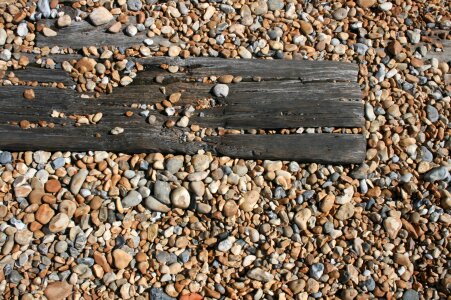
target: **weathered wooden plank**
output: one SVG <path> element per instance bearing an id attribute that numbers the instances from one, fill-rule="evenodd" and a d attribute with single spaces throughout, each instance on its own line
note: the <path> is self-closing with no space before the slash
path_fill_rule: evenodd
<path id="1" fill-rule="evenodd" d="M 358 163 L 364 160 L 366 143 L 363 135 L 344 134 L 258 135 L 232 135 L 209 137 L 199 142 L 187 142 L 185 138 L 188 128 L 167 128 L 162 124 L 169 119 L 177 120 L 177 116 L 169 117 L 157 111 L 149 112 L 157 117 L 157 122 L 151 125 L 139 113 L 142 109 L 131 109 L 132 104 L 154 104 L 168 98 L 171 93 L 181 92 L 182 98 L 176 105 L 198 105 L 200 100 L 209 101 L 214 98 L 211 92 L 214 84 L 201 82 L 204 77 L 229 74 L 243 77 L 243 82 L 229 84 L 229 95 L 223 99 L 216 99 L 216 107 L 196 110 L 189 123 L 205 127 L 223 127 L 233 129 L 272 129 L 306 127 L 361 127 L 364 122 L 360 88 L 356 82 L 357 70 L 356 66 L 332 62 L 285 61 L 239 60 L 208 59 L 202 58 L 185 60 L 162 58 L 143 60 L 146 70 L 138 74 L 131 86 L 114 89 L 113 94 L 104 94 L 97 98 L 83 96 L 70 88 L 60 89 L 40 86 L 34 87 L 35 99 L 27 101 L 22 94 L 29 86 L 4 86 L 0 88 L 0 149 L 19 151 L 42 149 L 52 151 L 63 150 L 74 151 L 103 150 L 119 152 L 155 152 L 193 154 L 202 149 L 221 155 L 254 159 L 277 159 L 329 163 Z M 42 79 L 48 82 L 68 79 L 62 70 L 31 69 L 31 74 L 19 74 L 25 80 L 34 78 L 41 74 Z M 75 121 L 67 116 L 81 114 L 92 114 L 103 112 L 103 118 L 98 124 L 75 126 Z M 22 120 L 27 120 L 35 124 L 40 121 L 53 122 L 55 127 L 22 129 L 16 124 Z M 181 66 L 179 74 L 168 73 L 159 66 L 163 63 L 176 64 Z M 124 128 L 124 133 L 116 136 L 109 132 L 116 126 Z M 65 113 L 67 118 L 52 118 L 51 114 L 53 110 Z M 162 75 L 166 77 L 162 85 L 156 82 L 154 77 Z M 125 116 L 125 111 L 133 111 L 134 115 L 130 117 Z"/>
<path id="2" fill-rule="evenodd" d="M 305 84 L 298 82 L 286 83 L 288 82 L 276 82 L 264 83 L 244 82 L 231 85 L 230 96 L 225 99 L 221 107 L 199 110 L 191 122 L 203 126 L 233 128 L 237 129 L 262 128 L 326 127 L 360 127 L 364 124 L 363 111 L 363 104 L 357 101 L 341 101 L 344 99 L 355 100 L 359 93 L 355 86 L 349 89 L 349 84 L 339 83 L 332 83 L 337 89 L 332 91 L 321 89 L 318 83 Z M 41 115 L 50 115 L 53 109 L 68 114 L 92 114 L 98 112 L 119 116 L 124 114 L 130 107 L 125 106 L 133 103 L 150 104 L 163 100 L 166 96 L 162 94 L 156 86 L 148 93 L 122 93 L 117 97 L 113 98 L 109 95 L 96 99 L 84 99 L 74 91 L 70 89 L 58 89 L 46 87 L 39 87 L 33 88 L 36 96 L 32 101 L 23 98 L 23 91 L 29 88 L 25 86 L 16 86 L 12 87 L 0 87 L 0 114 L 0 121 L 7 119 L 11 121 L 17 111 L 24 119 L 28 113 L 31 122 Z M 210 92 L 212 85 L 180 83 L 174 85 L 174 91 L 187 90 L 181 95 L 185 103 L 195 104 L 196 99 L 211 97 Z M 135 90 L 133 86 L 118 90 Z M 162 123 L 165 118 L 161 115 Z"/>
<path id="3" fill-rule="evenodd" d="M 153 57 L 149 58 L 137 59 L 137 61 L 145 66 L 147 72 L 140 73 L 140 78 L 153 80 L 157 76 L 165 76 L 168 81 L 181 80 L 188 78 L 192 78 L 197 79 L 209 76 L 218 76 L 228 74 L 236 76 L 241 76 L 246 81 L 251 80 L 257 76 L 261 80 L 285 80 L 300 79 L 304 82 L 309 82 L 320 81 L 324 82 L 331 81 L 344 81 L 357 82 L 358 66 L 354 64 L 332 61 L 285 60 L 240 59 L 227 59 L 217 58 L 195 57 L 186 59 L 162 57 Z M 184 68 L 184 72 L 171 73 L 161 69 L 160 64 L 176 65 Z"/>
<path id="4" fill-rule="evenodd" d="M 99 26 L 94 26 L 87 21 L 83 20 L 78 22 L 73 21 L 70 26 L 63 28 L 59 28 L 55 26 L 56 20 L 41 20 L 39 23 L 51 28 L 57 32 L 57 35 L 53 37 L 47 37 L 40 33 L 37 34 L 36 41 L 38 47 L 42 47 L 46 46 L 51 47 L 57 46 L 66 48 L 79 49 L 85 47 L 94 46 L 99 47 L 104 46 L 127 47 L 131 47 L 135 45 L 141 45 L 146 38 L 146 30 L 142 32 L 138 32 L 135 36 L 128 36 L 123 31 L 114 34 L 108 32 L 108 28 L 116 22 L 114 20 L 106 24 Z M 168 40 L 160 36 L 151 37 L 158 50 L 160 44 L 168 46 L 173 44 Z M 136 20 L 130 19 L 129 24 L 136 24 Z"/>
<path id="5" fill-rule="evenodd" d="M 228 135 L 220 137 L 208 137 L 205 142 L 184 142 L 181 138 L 181 130 L 167 129 L 159 131 L 126 128 L 124 133 L 119 135 L 111 135 L 106 129 L 93 126 L 82 126 L 74 130 L 68 127 L 42 128 L 23 130 L 17 127 L 6 125 L 0 125 L 0 148 L 4 150 L 21 151 L 39 150 L 56 151 L 76 151 L 99 150 L 134 153 L 147 152 L 179 153 L 194 154 L 201 149 L 212 152 L 216 154 L 247 159 L 276 159 L 326 163 L 359 163 L 364 160 L 365 138 L 361 135 L 327 134 L 283 135 Z M 101 136 L 96 138 L 96 134 Z"/>
<path id="6" fill-rule="evenodd" d="M 50 83 L 55 82 L 59 83 L 60 82 L 66 85 L 74 85 L 75 83 L 68 73 L 61 69 L 48 69 L 32 66 L 30 66 L 25 69 L 11 70 L 15 75 L 18 78 L 22 81 L 28 82 L 32 81 L 33 82 L 35 81 L 41 83 Z"/>
<path id="7" fill-rule="evenodd" d="M 358 102 L 348 102 L 342 103 L 335 101 L 320 101 L 308 103 L 295 103 L 295 101 L 286 101 L 278 99 L 278 103 L 274 103 L 272 105 L 260 105 L 256 103 L 247 105 L 243 104 L 239 105 L 227 106 L 204 110 L 199 113 L 205 116 L 192 118 L 193 123 L 202 124 L 203 126 L 245 129 L 261 128 L 266 129 L 274 129 L 300 127 L 339 127 L 346 128 L 361 127 L 364 123 L 363 112 L 363 104 Z"/>
<path id="8" fill-rule="evenodd" d="M 216 154 L 243 158 L 246 159 L 254 159 L 258 157 L 263 157 L 266 159 L 283 159 L 288 156 L 292 160 L 308 162 L 331 163 L 360 163 L 364 160 L 365 156 L 366 141 L 363 135 L 345 134 L 303 134 L 301 135 L 228 135 L 221 137 L 214 137 L 206 138 L 207 142 L 211 142 L 216 143 L 215 149 Z"/>

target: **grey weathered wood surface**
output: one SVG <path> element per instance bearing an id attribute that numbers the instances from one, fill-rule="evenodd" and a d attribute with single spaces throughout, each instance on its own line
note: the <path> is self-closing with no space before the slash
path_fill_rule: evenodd
<path id="1" fill-rule="evenodd" d="M 103 46 L 130 47 L 137 45 L 143 45 L 143 41 L 147 38 L 146 31 L 139 32 L 134 36 L 129 36 L 124 33 L 125 26 L 122 27 L 122 31 L 115 33 L 109 33 L 108 28 L 116 22 L 114 20 L 106 24 L 99 26 L 94 26 L 87 21 L 83 20 L 78 22 L 73 21 L 70 26 L 63 28 L 58 28 L 55 24 L 56 20 L 41 20 L 39 23 L 51 28 L 57 32 L 57 35 L 53 37 L 47 37 L 40 33 L 37 34 L 36 41 L 38 47 L 48 46 L 51 47 L 57 46 L 75 49 L 80 49 L 84 47 L 94 46 L 98 47 Z M 161 44 L 168 46 L 173 44 L 168 40 L 160 36 L 157 36 L 150 38 L 157 47 Z M 136 24 L 136 19 L 130 18 L 129 24 Z"/>
<path id="2" fill-rule="evenodd" d="M 126 152 L 139 152 L 160 151 L 166 153 L 195 153 L 201 148 L 218 154 L 253 159 L 278 159 L 321 162 L 326 163 L 360 163 L 365 157 L 365 138 L 359 134 L 334 134 L 256 135 L 244 134 L 209 137 L 200 142 L 186 142 L 184 138 L 187 128 L 165 128 L 162 124 L 169 119 L 177 120 L 178 117 L 169 117 L 152 110 L 158 121 L 150 126 L 145 118 L 139 115 L 140 109 L 131 109 L 131 104 L 152 104 L 160 102 L 173 92 L 182 92 L 180 105 L 195 104 L 198 99 L 213 98 L 211 91 L 213 84 L 200 82 L 203 77 L 229 74 L 243 76 L 243 82 L 229 84 L 230 92 L 226 99 L 217 99 L 221 106 L 196 111 L 194 116 L 190 118 L 190 124 L 198 124 L 203 127 L 221 127 L 233 129 L 270 129 L 308 127 L 331 127 L 348 128 L 363 127 L 364 121 L 360 90 L 356 82 L 357 69 L 354 65 L 331 62 L 317 62 L 297 61 L 250 61 L 198 58 L 185 61 L 176 59 L 156 58 L 139 61 L 145 65 L 145 71 L 140 72 L 132 85 L 114 89 L 113 94 L 103 94 L 98 98 L 85 98 L 73 90 L 48 87 L 34 87 L 35 99 L 30 101 L 22 97 L 27 86 L 5 86 L 0 88 L 0 149 L 21 151 L 42 149 L 53 151 L 69 150 L 73 151 L 104 150 Z M 51 118 L 52 110 L 63 112 L 68 116 L 72 114 L 92 114 L 102 111 L 103 117 L 99 124 L 76 127 L 72 118 Z M 29 73 L 43 72 L 45 81 L 62 81 L 68 78 L 58 70 L 41 69 Z M 35 128 L 24 130 L 17 125 L 22 119 L 34 123 L 45 121 L 55 123 L 55 128 Z M 181 74 L 172 74 L 158 67 L 163 63 L 181 65 Z M 117 126 L 124 128 L 124 133 L 116 136 L 110 135 L 110 130 Z M 31 82 L 34 78 L 24 71 L 17 74 L 20 79 Z M 161 85 L 155 82 L 156 76 L 165 76 Z M 131 118 L 123 114 L 129 110 L 135 113 Z M 161 86 L 165 86 L 166 94 L 161 93 Z"/>
<path id="3" fill-rule="evenodd" d="M 11 70 L 19 80 L 26 82 L 34 82 L 45 83 L 60 82 L 66 85 L 74 85 L 75 83 L 68 73 L 61 69 L 55 69 L 51 70 L 38 67 L 34 66 L 30 66 L 25 69 Z"/>

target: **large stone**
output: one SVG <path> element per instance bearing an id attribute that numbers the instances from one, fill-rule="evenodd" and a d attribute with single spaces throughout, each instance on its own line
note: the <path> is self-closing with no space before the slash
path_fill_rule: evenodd
<path id="1" fill-rule="evenodd" d="M 55 213 L 53 209 L 47 204 L 42 204 L 36 212 L 35 215 L 35 219 L 39 222 L 44 225 L 50 222 Z"/>
<path id="2" fill-rule="evenodd" d="M 251 278 L 251 279 L 263 282 L 268 282 L 273 280 L 274 278 L 274 276 L 268 272 L 258 267 L 251 270 L 247 273 L 247 277 Z"/>
<path id="3" fill-rule="evenodd" d="M 14 239 L 16 243 L 22 246 L 28 245 L 32 242 L 33 238 L 33 233 L 30 231 L 26 229 L 24 229 L 16 232 L 14 236 Z"/>
<path id="4" fill-rule="evenodd" d="M 255 190 L 253 190 L 245 193 L 242 198 L 241 198 L 239 207 L 244 211 L 247 212 L 251 212 L 254 208 L 258 201 L 260 196 L 259 192 Z"/>
<path id="5" fill-rule="evenodd" d="M 192 157 L 191 163 L 193 166 L 195 171 L 197 172 L 204 171 L 208 169 L 210 164 L 210 157 L 204 154 L 197 154 Z"/>
<path id="6" fill-rule="evenodd" d="M 303 208 L 305 209 L 301 209 L 299 212 L 298 211 L 294 217 L 294 221 L 299 228 L 299 229 L 303 230 L 307 230 L 307 223 L 310 218 L 312 215 L 312 213 L 310 209 L 308 208 Z"/>
<path id="7" fill-rule="evenodd" d="M 164 204 L 169 205 L 171 204 L 170 199 L 171 187 L 169 183 L 164 181 L 161 181 L 157 180 L 154 185 L 153 191 L 154 197 Z"/>
<path id="8" fill-rule="evenodd" d="M 131 255 L 123 250 L 119 249 L 115 249 L 113 252 L 114 264 L 116 268 L 121 269 L 121 270 L 126 268 L 132 260 L 133 259 L 132 255 Z"/>
<path id="9" fill-rule="evenodd" d="M 424 179 L 425 180 L 429 182 L 433 182 L 447 179 L 448 178 L 450 173 L 449 172 L 446 167 L 442 166 L 431 169 L 429 172 L 428 172 L 425 174 Z"/>
<path id="10" fill-rule="evenodd" d="M 123 207 L 126 208 L 128 208 L 136 206 L 141 203 L 142 199 L 142 195 L 137 191 L 136 190 L 132 190 L 123 198 L 121 202 Z"/>
<path id="11" fill-rule="evenodd" d="M 44 292 L 44 294 L 47 298 L 49 300 L 61 300 L 65 299 L 71 295 L 72 293 L 73 286 L 65 281 L 61 281 L 59 282 L 53 282 L 48 284 Z"/>
<path id="12" fill-rule="evenodd" d="M 61 232 L 65 230 L 69 224 L 70 220 L 68 216 L 64 213 L 60 213 L 58 214 L 52 218 L 49 224 L 49 230 L 53 233 Z"/>
<path id="13" fill-rule="evenodd" d="M 105 24 L 109 22 L 114 18 L 112 14 L 109 11 L 109 10 L 102 6 L 95 9 L 90 13 L 89 18 L 93 25 L 98 26 Z"/>
<path id="14" fill-rule="evenodd" d="M 189 192 L 183 187 L 179 187 L 172 191 L 171 196 L 171 202 L 174 207 L 185 209 L 189 207 L 191 199 Z"/>
<path id="15" fill-rule="evenodd" d="M 87 169 L 82 169 L 78 171 L 78 173 L 73 176 L 70 185 L 70 190 L 74 195 L 78 194 L 89 172 Z"/>
<path id="16" fill-rule="evenodd" d="M 166 205 L 162 203 L 153 197 L 151 196 L 150 196 L 145 199 L 145 203 L 144 203 L 146 208 L 152 211 L 161 212 L 169 212 L 170 210 L 170 208 Z"/>
<path id="17" fill-rule="evenodd" d="M 351 203 L 346 203 L 339 208 L 335 216 L 336 219 L 341 220 L 346 220 L 350 218 L 354 215 L 355 209 L 354 205 Z"/>
<path id="18" fill-rule="evenodd" d="M 384 220 L 383 224 L 386 231 L 390 238 L 394 239 L 395 238 L 396 238 L 399 231 L 402 227 L 402 223 L 400 219 L 392 217 L 388 217 Z"/>

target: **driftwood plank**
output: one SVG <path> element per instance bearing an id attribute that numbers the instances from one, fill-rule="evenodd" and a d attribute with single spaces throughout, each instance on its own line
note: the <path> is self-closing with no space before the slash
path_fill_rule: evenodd
<path id="1" fill-rule="evenodd" d="M 53 37 L 47 37 L 40 33 L 37 34 L 36 41 L 38 47 L 43 47 L 45 46 L 52 47 L 56 46 L 75 49 L 80 49 L 84 47 L 94 46 L 98 47 L 105 46 L 130 47 L 143 44 L 143 41 L 147 38 L 146 33 L 148 31 L 139 32 L 133 37 L 126 35 L 123 31 L 114 34 L 108 32 L 108 28 L 116 22 L 114 20 L 106 24 L 99 26 L 94 26 L 89 22 L 84 20 L 77 22 L 73 21 L 70 26 L 63 28 L 57 28 L 55 25 L 56 20 L 41 20 L 39 23 L 51 28 L 57 32 L 57 35 Z M 169 46 L 174 44 L 160 36 L 151 37 L 158 51 L 159 45 L 164 45 Z M 128 24 L 136 24 L 136 20 L 132 19 Z M 124 25 L 123 30 L 126 29 Z"/>
<path id="2" fill-rule="evenodd" d="M 50 128 L 40 128 L 25 130 L 15 127 L 0 125 L 1 149 L 5 150 L 20 151 L 38 150 L 57 151 L 65 150 L 74 151 L 100 150 L 131 153 L 148 152 L 179 153 L 194 154 L 201 149 L 212 152 L 216 154 L 247 159 L 254 159 L 258 158 L 291 160 L 326 163 L 358 163 L 363 160 L 365 153 L 365 138 L 361 135 L 327 134 L 285 135 L 229 135 L 221 137 L 212 137 L 203 142 L 183 142 L 181 138 L 181 130 L 168 129 L 159 131 L 144 130 L 144 127 L 126 130 L 123 134 L 114 136 L 105 131 L 92 126 L 85 126 L 75 129 L 66 127 Z M 95 134 L 101 134 L 100 138 L 95 137 Z"/>
<path id="3" fill-rule="evenodd" d="M 357 82 L 358 68 L 355 64 L 331 61 L 286 60 L 239 59 L 228 59 L 216 58 L 194 57 L 186 59 L 162 57 L 146 58 L 136 60 L 145 66 L 147 72 L 139 75 L 142 80 L 148 79 L 153 79 L 157 76 L 161 75 L 169 79 L 179 79 L 193 78 L 197 79 L 212 75 L 217 76 L 228 74 L 236 76 L 241 76 L 245 80 L 251 80 L 256 77 L 262 80 L 282 80 L 299 79 L 305 82 L 310 82 L 319 81 L 323 82 L 332 81 L 342 81 Z M 185 71 L 172 74 L 161 69 L 160 64 L 176 65 L 183 67 Z"/>
<path id="4" fill-rule="evenodd" d="M 40 83 L 50 83 L 55 82 L 59 83 L 60 82 L 66 85 L 74 85 L 75 83 L 68 73 L 61 69 L 48 69 L 32 66 L 25 69 L 11 70 L 15 75 L 18 78 L 22 81 L 28 82 L 32 81 L 36 81 Z"/>
<path id="5" fill-rule="evenodd" d="M 326 93 L 316 84 L 303 84 L 297 81 L 290 84 L 283 82 L 282 87 L 272 89 L 271 84 L 263 83 L 248 83 L 244 82 L 231 85 L 231 94 L 223 101 L 223 106 L 197 111 L 196 116 L 192 118 L 192 123 L 208 127 L 220 127 L 238 129 L 263 128 L 324 127 L 360 127 L 364 124 L 363 111 L 363 103 L 356 101 L 339 101 L 346 99 L 356 99 L 357 93 L 342 83 L 338 83 L 337 89 Z M 136 94 L 122 93 L 118 96 L 122 101 L 113 101 L 110 95 L 97 99 L 83 99 L 75 91 L 68 89 L 58 89 L 46 87 L 34 87 L 36 98 L 31 101 L 23 98 L 23 92 L 29 87 L 21 86 L 13 87 L 0 87 L 0 122 L 10 121 L 17 115 L 24 119 L 29 115 L 29 121 L 36 121 L 39 116 L 49 116 L 53 109 L 68 114 L 92 114 L 100 111 L 105 115 L 112 115 L 121 116 L 130 108 L 125 106 L 133 103 L 148 104 L 155 103 L 155 99 L 161 100 L 165 98 L 157 87 L 150 93 Z M 182 98 L 186 98 L 184 102 L 195 104 L 195 99 L 211 97 L 210 92 L 212 85 L 197 84 L 188 89 L 189 84 L 185 83 L 175 84 L 175 86 L 181 85 L 186 87 L 188 94 L 182 93 Z M 135 90 L 132 85 L 121 90 Z M 166 121 L 167 117 L 160 115 L 161 122 Z M 284 92 L 284 85 L 286 90 L 290 92 Z M 180 87 L 173 90 L 179 91 Z M 305 85 L 309 86 L 304 90 Z M 261 89 L 256 88 L 260 85 Z"/>
<path id="6" fill-rule="evenodd" d="M 245 159 L 254 159 L 257 157 L 264 157 L 267 159 L 281 159 L 281 157 L 290 157 L 291 160 L 310 162 L 329 163 L 358 163 L 363 161 L 365 157 L 365 153 L 366 141 L 363 135 L 358 134 L 303 134 L 301 135 L 228 135 L 221 137 L 212 137 L 207 139 L 207 141 L 216 143 L 215 150 L 218 155 L 224 155 L 244 158 Z"/>
<path id="7" fill-rule="evenodd" d="M 188 142 L 185 138 L 190 129 L 176 127 L 168 128 L 163 125 L 168 119 L 179 120 L 177 116 L 169 117 L 157 111 L 150 111 L 156 118 L 156 123 L 148 124 L 145 117 L 139 115 L 142 109 L 130 108 L 134 104 L 152 105 L 168 98 L 171 93 L 179 92 L 183 95 L 177 105 L 183 106 L 189 104 L 203 107 L 210 102 L 214 107 L 197 109 L 190 119 L 190 124 L 197 124 L 203 127 L 238 129 L 272 129 L 306 127 L 327 127 L 346 128 L 363 127 L 364 121 L 360 88 L 356 82 L 357 70 L 355 65 L 330 62 L 251 60 L 233 60 L 198 58 L 186 60 L 161 58 L 139 60 L 145 67 L 145 71 L 139 73 L 132 85 L 114 89 L 112 94 L 104 94 L 97 98 L 80 94 L 70 88 L 61 89 L 38 86 L 33 88 L 36 98 L 27 101 L 22 95 L 29 86 L 0 86 L 0 149 L 19 151 L 42 149 L 52 151 L 62 150 L 75 151 L 102 150 L 121 152 L 145 152 L 184 153 L 193 154 L 202 149 L 221 155 L 254 159 L 276 159 L 320 162 L 325 163 L 360 163 L 365 157 L 365 138 L 359 134 L 336 134 L 254 135 L 244 134 L 206 137 L 202 141 Z M 22 80 L 44 82 L 66 82 L 68 86 L 74 84 L 63 70 L 40 69 L 32 67 L 16 75 Z M 229 84 L 229 95 L 225 98 L 215 98 L 212 93 L 213 83 L 204 82 L 205 77 L 226 75 L 242 76 L 243 82 Z M 98 124 L 75 126 L 75 120 L 69 116 L 93 114 L 102 111 L 103 117 Z M 181 72 L 175 74 L 169 73 L 161 68 L 161 64 L 178 64 Z M 22 129 L 17 124 L 24 119 L 30 122 L 36 128 Z M 110 133 L 113 127 L 124 127 L 124 133 L 115 136 Z M 53 124 L 53 128 L 36 126 L 41 120 Z M 66 117 L 56 118 L 51 116 L 53 110 L 64 113 Z M 156 76 L 164 76 L 163 83 L 157 83 Z M 125 116 L 125 111 L 131 111 L 135 114 L 129 118 Z"/>

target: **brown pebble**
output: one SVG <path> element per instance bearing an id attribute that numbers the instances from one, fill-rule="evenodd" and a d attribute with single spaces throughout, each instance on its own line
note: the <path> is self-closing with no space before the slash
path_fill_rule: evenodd
<path id="1" fill-rule="evenodd" d="M 29 100 L 33 100 L 35 98 L 35 94 L 33 89 L 28 89 L 24 91 L 23 95 L 25 99 Z"/>

